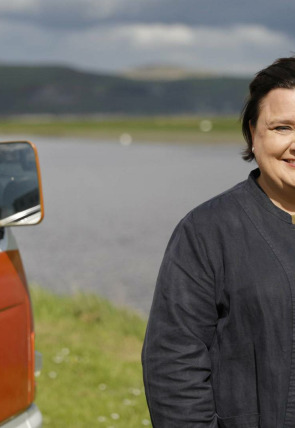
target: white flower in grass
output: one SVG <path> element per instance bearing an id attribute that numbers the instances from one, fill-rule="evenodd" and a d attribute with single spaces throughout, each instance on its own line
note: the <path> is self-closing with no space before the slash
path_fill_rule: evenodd
<path id="1" fill-rule="evenodd" d="M 124 399 L 123 402 L 124 405 L 129 406 L 127 405 L 132 405 L 133 404 L 131 400 L 129 399 Z"/>
<path id="2" fill-rule="evenodd" d="M 70 354 L 70 350 L 67 348 L 62 348 L 61 353 L 63 356 L 68 356 Z"/>
<path id="3" fill-rule="evenodd" d="M 142 421 L 142 425 L 146 426 L 150 425 L 150 421 L 147 419 L 143 419 Z"/>
<path id="4" fill-rule="evenodd" d="M 141 394 L 141 390 L 137 388 L 131 388 L 130 391 L 133 395 L 138 396 Z"/>
<path id="5" fill-rule="evenodd" d="M 102 422 L 101 423 L 106 421 L 106 417 L 104 416 L 99 416 L 97 419 L 98 422 Z"/>
<path id="6" fill-rule="evenodd" d="M 98 387 L 100 391 L 105 391 L 107 387 L 106 384 L 102 383 L 101 384 L 100 383 Z"/>
<path id="7" fill-rule="evenodd" d="M 55 379 L 57 377 L 57 373 L 54 371 L 50 371 L 48 374 L 48 375 L 51 379 Z"/>
<path id="8" fill-rule="evenodd" d="M 110 415 L 113 420 L 118 420 L 120 417 L 121 416 L 117 413 L 113 413 Z"/>
<path id="9" fill-rule="evenodd" d="M 70 351 L 68 348 L 62 348 L 61 351 L 56 354 L 53 358 L 53 362 L 57 364 L 60 364 L 65 361 L 65 358 L 69 355 Z"/>
<path id="10" fill-rule="evenodd" d="M 64 357 L 61 355 L 57 354 L 54 358 L 53 356 L 53 362 L 57 364 L 61 364 L 64 360 Z"/>

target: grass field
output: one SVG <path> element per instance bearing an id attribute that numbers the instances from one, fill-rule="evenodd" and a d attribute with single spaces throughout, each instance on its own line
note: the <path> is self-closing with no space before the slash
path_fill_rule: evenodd
<path id="1" fill-rule="evenodd" d="M 189 116 L 171 117 L 111 118 L 90 119 L 88 118 L 66 118 L 41 117 L 26 118 L 4 119 L 0 119 L 0 134 L 5 135 L 21 135 L 24 139 L 31 135 L 62 136 L 66 136 L 85 137 L 95 139 L 101 139 L 120 140 L 122 136 L 131 136 L 132 141 L 144 141 L 153 142 L 153 141 L 186 143 L 213 142 L 240 142 L 242 139 L 238 117 L 193 117 Z"/>
<path id="2" fill-rule="evenodd" d="M 151 426 L 143 389 L 140 356 L 146 321 L 130 311 L 117 309 L 107 301 L 93 295 L 58 296 L 33 286 L 31 292 L 35 318 L 36 347 L 43 355 L 43 370 L 37 380 L 37 403 L 43 414 L 45 427 L 64 428 L 102 427 L 107 428 L 136 428 Z"/>

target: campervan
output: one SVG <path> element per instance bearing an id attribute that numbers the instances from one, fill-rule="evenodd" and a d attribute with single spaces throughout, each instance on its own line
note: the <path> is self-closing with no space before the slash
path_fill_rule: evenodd
<path id="1" fill-rule="evenodd" d="M 12 142 L 0 142 L 0 428 L 40 428 L 42 424 L 41 412 L 34 403 L 35 393 L 35 375 L 40 372 L 42 363 L 41 354 L 35 351 L 35 338 L 32 308 L 28 286 L 18 247 L 12 232 L 12 226 L 26 226 L 40 223 L 44 214 L 39 163 L 36 148 L 30 141 L 14 141 Z"/>

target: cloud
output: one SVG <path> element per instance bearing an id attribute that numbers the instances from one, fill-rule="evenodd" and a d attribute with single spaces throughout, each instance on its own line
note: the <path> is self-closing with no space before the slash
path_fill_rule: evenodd
<path id="1" fill-rule="evenodd" d="M 152 25 L 141 25 L 123 26 L 117 30 L 122 36 L 129 40 L 130 44 L 141 49 L 152 49 L 160 46 L 164 47 L 189 46 L 194 42 L 194 30 L 188 26 L 182 25 L 166 25 L 154 24 Z"/>
<path id="2" fill-rule="evenodd" d="M 36 63 L 59 63 L 71 65 L 87 70 L 100 71 L 114 71 L 126 69 L 145 64 L 168 64 L 177 65 L 187 68 L 210 70 L 227 73 L 245 74 L 252 73 L 271 62 L 278 57 L 291 55 L 294 48 L 294 39 L 281 32 L 273 31 L 261 25 L 235 25 L 227 27 L 191 26 L 180 24 L 125 24 L 117 25 L 111 24 L 91 27 L 87 30 L 79 31 L 74 30 L 63 32 L 37 27 L 24 22 L 12 23 L 2 20 L 0 24 L 0 36 L 2 43 L 1 60 L 9 62 Z"/>
<path id="3" fill-rule="evenodd" d="M 117 59 L 124 67 L 146 63 L 168 63 L 181 65 L 185 67 L 219 70 L 224 72 L 249 73 L 254 71 L 278 57 L 290 55 L 295 41 L 282 33 L 271 31 L 264 27 L 256 25 L 238 25 L 227 28 L 205 27 L 192 27 L 181 25 L 166 25 L 156 24 L 146 25 L 126 25 L 109 28 L 98 36 L 96 31 L 90 31 L 85 34 L 86 45 L 90 45 L 92 40 L 96 38 L 101 41 L 103 45 L 110 46 L 112 50 L 116 50 L 120 53 Z M 114 65 L 117 58 L 113 57 Z M 102 44 L 98 49 L 102 50 Z"/>
<path id="4" fill-rule="evenodd" d="M 151 25 L 130 25 L 118 27 L 115 31 L 118 38 L 124 37 L 131 44 L 140 49 L 166 48 L 170 46 L 172 48 L 184 46 L 191 48 L 198 46 L 207 49 L 221 47 L 234 48 L 247 45 L 271 46 L 275 47 L 277 46 L 282 47 L 284 43 L 290 42 L 290 39 L 285 34 L 271 31 L 263 26 L 253 25 L 237 25 L 226 28 L 222 27 L 207 27 L 203 26 L 193 27 L 182 25 L 173 25 L 153 24 Z"/>
<path id="5" fill-rule="evenodd" d="M 8 0 L 1 0 L 0 5 L 0 12 L 6 14 L 28 13 L 35 13 L 36 9 L 39 10 L 40 4 L 41 6 L 40 0 L 16 0 L 12 1 Z"/>
<path id="6" fill-rule="evenodd" d="M 0 1 L 0 11 L 2 19 L 6 19 L 10 21 L 15 21 L 28 22 L 39 27 L 59 29 L 65 31 L 75 29 L 87 29 L 105 22 L 115 21 L 114 22 L 120 21 L 120 16 L 124 17 L 127 10 L 138 11 L 137 16 L 140 16 L 140 7 L 145 4 L 145 0 L 49 0 L 15 0 L 11 2 L 7 0 Z"/>
<path id="7" fill-rule="evenodd" d="M 64 31 L 70 31 L 74 29 L 87 30 L 102 24 L 132 24 L 136 25 L 157 23 L 162 24 L 180 24 L 189 26 L 226 27 L 233 25 L 258 25 L 294 36 L 294 26 L 295 2 L 288 0 L 270 0 L 266 3 L 253 0 L 242 2 L 235 0 L 160 0 L 46 0 L 1 0 L 0 5 L 1 18 L 21 22 L 27 22 L 40 27 L 58 29 Z"/>

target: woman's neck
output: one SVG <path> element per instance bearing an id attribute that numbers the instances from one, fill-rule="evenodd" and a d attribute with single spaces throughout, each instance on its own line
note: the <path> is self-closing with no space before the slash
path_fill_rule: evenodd
<path id="1" fill-rule="evenodd" d="M 270 186 L 267 181 L 261 175 L 256 179 L 259 185 L 267 195 L 273 203 L 275 205 L 279 208 L 285 211 L 291 215 L 295 215 L 295 188 L 282 189 L 278 188 L 273 184 Z"/>

